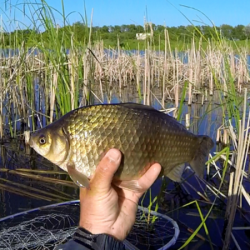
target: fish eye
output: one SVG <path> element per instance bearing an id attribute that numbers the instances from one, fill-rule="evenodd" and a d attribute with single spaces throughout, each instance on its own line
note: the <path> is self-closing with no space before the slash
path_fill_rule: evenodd
<path id="1" fill-rule="evenodd" d="M 42 145 L 44 145 L 46 142 L 46 140 L 45 136 L 41 136 L 39 139 L 39 143 Z"/>

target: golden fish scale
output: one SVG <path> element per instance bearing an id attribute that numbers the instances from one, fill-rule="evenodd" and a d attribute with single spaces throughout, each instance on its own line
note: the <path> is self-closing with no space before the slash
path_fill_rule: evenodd
<path id="1" fill-rule="evenodd" d="M 70 137 L 70 144 L 71 150 L 69 160 L 74 162 L 76 169 L 88 176 L 92 174 L 101 158 L 108 149 L 113 148 L 120 149 L 124 156 L 121 165 L 116 174 L 116 177 L 121 180 L 128 180 L 135 179 L 142 175 L 150 165 L 156 162 L 160 163 L 166 176 L 175 166 L 183 163 L 188 162 L 192 159 L 199 145 L 198 138 L 187 130 L 180 124 L 171 117 L 153 110 L 149 110 L 133 109 L 118 105 L 98 105 L 86 108 L 75 110 L 66 115 L 65 119 L 68 121 L 66 129 Z"/>

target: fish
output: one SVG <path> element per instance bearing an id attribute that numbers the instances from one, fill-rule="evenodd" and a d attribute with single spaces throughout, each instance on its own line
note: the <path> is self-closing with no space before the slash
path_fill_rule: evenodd
<path id="1" fill-rule="evenodd" d="M 119 104 L 103 104 L 86 106 L 73 110 L 66 114 L 56 121 L 30 134 L 29 145 L 39 154 L 69 173 L 72 180 L 80 187 L 87 187 L 89 183 L 89 179 L 92 177 L 99 162 L 108 150 L 112 148 L 116 148 L 120 150 L 122 154 L 122 158 L 121 163 L 113 178 L 113 183 L 117 186 L 139 192 L 141 189 L 138 180 L 148 169 L 152 164 L 157 163 L 161 164 L 162 170 L 160 176 L 166 176 L 176 182 L 180 182 L 185 167 L 185 163 L 189 163 L 196 175 L 202 178 L 204 173 L 204 168 L 207 157 L 214 144 L 212 139 L 208 136 L 204 135 L 195 135 L 188 130 L 174 118 L 157 110 L 150 106 L 133 103 L 121 103 Z"/>

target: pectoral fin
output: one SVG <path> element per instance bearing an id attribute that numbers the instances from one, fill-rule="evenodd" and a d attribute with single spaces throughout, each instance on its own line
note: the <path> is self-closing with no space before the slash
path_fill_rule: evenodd
<path id="1" fill-rule="evenodd" d="M 89 185 L 89 179 L 83 174 L 76 170 L 74 163 L 68 163 L 67 165 L 67 169 L 70 176 L 74 183 L 80 187 L 88 187 Z"/>

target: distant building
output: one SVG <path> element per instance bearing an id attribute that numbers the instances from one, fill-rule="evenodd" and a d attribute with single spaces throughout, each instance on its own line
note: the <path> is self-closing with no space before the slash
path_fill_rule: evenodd
<path id="1" fill-rule="evenodd" d="M 149 33 L 136 33 L 136 39 L 139 40 L 145 40 L 146 38 L 151 36 L 151 34 Z"/>

